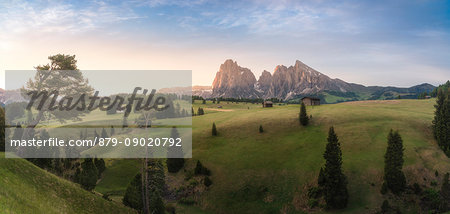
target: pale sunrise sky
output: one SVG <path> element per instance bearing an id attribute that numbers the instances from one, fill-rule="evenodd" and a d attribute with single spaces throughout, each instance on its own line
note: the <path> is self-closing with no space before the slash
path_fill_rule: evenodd
<path id="1" fill-rule="evenodd" d="M 5 88 L 4 70 L 31 70 L 36 65 L 48 63 L 47 57 L 58 53 L 75 54 L 78 60 L 78 67 L 83 70 L 109 69 L 130 70 L 142 69 L 147 70 L 192 70 L 192 84 L 210 86 L 219 67 L 226 59 L 236 60 L 239 65 L 251 69 L 257 79 L 263 70 L 272 71 L 279 64 L 292 65 L 298 60 L 333 78 L 366 85 L 395 86 L 407 87 L 426 82 L 437 86 L 450 78 L 450 1 L 399 0 L 389 1 L 327 1 L 323 0 L 311 1 L 209 1 L 205 0 L 183 1 L 154 0 L 104 1 L 13 1 L 0 1 L 0 87 Z"/>

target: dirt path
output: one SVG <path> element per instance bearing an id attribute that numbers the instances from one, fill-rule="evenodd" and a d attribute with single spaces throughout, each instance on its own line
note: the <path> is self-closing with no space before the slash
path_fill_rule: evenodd
<path id="1" fill-rule="evenodd" d="M 229 109 L 224 109 L 210 108 L 205 108 L 205 110 L 219 111 L 222 112 L 230 112 L 235 110 Z"/>

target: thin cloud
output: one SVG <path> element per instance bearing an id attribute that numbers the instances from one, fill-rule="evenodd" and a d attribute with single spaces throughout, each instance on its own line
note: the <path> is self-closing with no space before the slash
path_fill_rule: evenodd
<path id="1" fill-rule="evenodd" d="M 35 2 L 18 1 L 0 6 L 8 12 L 0 14 L 0 28 L 3 32 L 14 33 L 27 33 L 37 31 L 47 33 L 78 33 L 100 28 L 110 24 L 116 24 L 125 21 L 142 18 L 144 17 L 137 15 L 129 8 L 124 8 L 111 5 L 101 2 L 95 2 L 84 7 L 78 8 L 71 4 L 58 2 L 50 2 L 46 4 Z"/>

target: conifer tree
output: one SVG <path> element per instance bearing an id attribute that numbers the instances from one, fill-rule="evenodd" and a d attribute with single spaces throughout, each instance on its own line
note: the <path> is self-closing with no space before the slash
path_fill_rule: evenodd
<path id="1" fill-rule="evenodd" d="M 443 117 L 444 117 L 443 113 L 443 109 L 445 98 L 444 92 L 440 88 L 437 93 L 437 98 L 435 106 L 435 116 L 433 122 L 433 132 L 439 146 L 445 151 L 447 150 L 447 147 L 444 142 L 443 139 L 444 122 Z"/>
<path id="2" fill-rule="evenodd" d="M 160 214 L 164 214 L 164 204 L 162 200 L 161 195 L 163 194 L 165 186 L 166 186 L 165 181 L 165 177 L 164 170 L 162 162 L 158 159 L 150 159 L 148 165 L 148 185 L 149 195 L 147 196 L 149 199 L 149 205 L 150 213 Z"/>
<path id="3" fill-rule="evenodd" d="M 169 147 L 168 149 L 167 158 L 166 165 L 167 163 L 168 172 L 175 173 L 179 171 L 184 165 L 185 161 L 184 158 L 179 158 L 184 156 L 182 148 L 183 147 L 175 146 L 175 143 L 174 145 Z M 171 138 L 174 139 L 179 138 L 179 134 L 176 128 L 174 126 L 171 131 Z"/>
<path id="4" fill-rule="evenodd" d="M 5 151 L 5 113 L 3 109 L 3 108 L 0 107 L 0 151 Z"/>
<path id="5" fill-rule="evenodd" d="M 122 129 L 129 127 L 128 126 L 128 118 L 124 116 L 123 118 L 122 125 Z"/>
<path id="6" fill-rule="evenodd" d="M 307 126 L 309 122 L 309 119 L 307 115 L 305 104 L 302 101 L 301 106 L 299 117 L 300 124 L 304 126 Z"/>
<path id="7" fill-rule="evenodd" d="M 260 125 L 259 130 L 260 133 L 263 133 L 264 131 L 262 125 Z"/>
<path id="8" fill-rule="evenodd" d="M 330 127 L 329 132 L 328 139 L 328 143 L 326 146 L 326 150 L 323 156 L 326 161 L 325 166 L 323 171 L 324 181 L 323 189 L 324 193 L 325 201 L 328 208 L 336 208 L 340 209 L 346 207 L 348 202 L 347 178 L 342 171 L 342 153 L 340 148 L 340 144 L 337 136 L 334 131 L 334 127 Z"/>
<path id="9" fill-rule="evenodd" d="M 402 139 L 398 131 L 391 130 L 388 136 L 388 144 L 384 159 L 385 157 L 384 178 L 385 186 L 395 194 L 401 193 L 405 189 L 406 185 L 406 180 L 405 176 L 402 171 L 403 163 L 404 163 L 403 154 L 404 149 Z"/>
<path id="10" fill-rule="evenodd" d="M 141 211 L 143 207 L 142 199 L 141 194 L 142 196 L 142 190 L 141 173 L 138 173 L 127 187 L 125 194 L 122 201 L 124 205 L 135 209 Z"/>
<path id="11" fill-rule="evenodd" d="M 165 208 L 164 203 L 161 196 L 159 192 L 152 192 L 152 193 L 149 200 L 150 212 L 152 214 L 165 214 Z"/>
<path id="12" fill-rule="evenodd" d="M 217 136 L 218 135 L 215 123 L 213 123 L 212 128 L 212 136 Z"/>
<path id="13" fill-rule="evenodd" d="M 23 129 L 22 127 L 18 122 L 14 130 L 12 139 L 19 140 L 21 139 L 23 134 Z"/>
<path id="14" fill-rule="evenodd" d="M 206 187 L 210 187 L 208 186 L 212 185 L 212 182 L 210 178 L 208 177 L 210 176 L 206 176 L 203 181 L 203 183 Z"/>
<path id="15" fill-rule="evenodd" d="M 96 128 L 94 131 L 94 136 L 95 138 L 99 138 L 100 137 L 96 131 Z"/>
<path id="16" fill-rule="evenodd" d="M 203 99 L 202 104 L 206 104 L 206 100 Z"/>
<path id="17" fill-rule="evenodd" d="M 98 172 L 96 167 L 94 163 L 92 158 L 86 158 L 82 164 L 81 163 L 82 170 L 80 176 L 80 183 L 83 188 L 90 191 L 94 189 L 96 185 L 96 183 L 98 179 Z"/>
<path id="18" fill-rule="evenodd" d="M 204 111 L 203 108 L 199 107 L 197 113 L 197 115 L 204 115 Z"/>
<path id="19" fill-rule="evenodd" d="M 163 214 L 165 209 L 164 207 L 164 203 L 161 197 L 164 191 L 165 185 L 165 178 L 163 165 L 160 160 L 156 159 L 149 159 L 148 162 L 148 167 L 146 173 L 148 173 L 148 180 L 146 188 L 143 188 L 142 183 L 143 176 L 139 172 L 135 177 L 128 186 L 125 194 L 123 200 L 123 204 L 143 212 L 150 211 L 147 213 L 154 213 Z M 145 208 L 143 201 L 143 195 L 148 201 L 148 208 Z"/>
<path id="20" fill-rule="evenodd" d="M 445 210 L 446 211 L 450 209 L 450 188 L 449 177 L 449 173 L 446 173 L 444 177 L 443 182 L 441 189 L 440 194 L 443 200 L 443 207 Z"/>
<path id="21" fill-rule="evenodd" d="M 100 158 L 100 159 L 95 158 L 95 159 L 94 163 L 97 169 L 98 173 L 98 177 L 100 178 L 100 176 L 104 171 L 106 168 L 105 162 L 104 159 Z"/>
<path id="22" fill-rule="evenodd" d="M 196 164 L 196 166 L 194 170 L 194 174 L 197 175 L 207 175 L 207 176 L 211 174 L 210 170 L 203 166 L 199 160 L 198 160 Z"/>
<path id="23" fill-rule="evenodd" d="M 323 166 L 320 170 L 318 178 L 318 183 L 319 187 L 323 187 L 325 183 L 325 176 L 323 168 Z"/>
<path id="24" fill-rule="evenodd" d="M 102 127 L 101 138 L 108 138 L 108 135 L 105 129 L 103 128 Z"/>

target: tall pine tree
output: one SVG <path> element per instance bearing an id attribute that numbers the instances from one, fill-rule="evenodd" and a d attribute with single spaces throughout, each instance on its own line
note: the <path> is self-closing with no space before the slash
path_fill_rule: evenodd
<path id="1" fill-rule="evenodd" d="M 172 146 L 168 147 L 167 159 L 166 164 L 167 164 L 168 172 L 172 173 L 176 173 L 177 172 L 184 166 L 184 162 L 185 162 L 184 158 L 179 158 L 184 156 L 182 148 L 183 147 L 177 146 L 174 143 Z M 175 142 L 177 137 L 178 138 L 179 138 L 179 134 L 176 128 L 177 127 L 173 127 L 171 131 L 171 137 Z"/>
<path id="2" fill-rule="evenodd" d="M 328 139 L 328 143 L 326 146 L 326 150 L 323 156 L 326 161 L 325 166 L 323 169 L 321 181 L 319 182 L 323 183 L 323 191 L 327 207 L 333 209 L 341 209 L 346 207 L 348 202 L 347 178 L 342 171 L 342 154 L 339 141 L 333 127 L 330 127 L 329 132 Z"/>
<path id="3" fill-rule="evenodd" d="M 435 107 L 435 116 L 433 122 L 433 130 L 434 136 L 437 142 L 440 147 L 449 157 L 450 155 L 450 88 L 445 91 L 441 87 L 437 92 L 437 99 Z"/>
<path id="4" fill-rule="evenodd" d="M 148 170 L 147 168 L 148 176 L 147 188 L 142 188 L 142 179 L 141 173 L 137 174 L 128 186 L 125 193 L 123 200 L 123 204 L 138 210 L 142 213 L 146 213 L 146 212 L 154 214 L 164 214 L 165 210 L 164 203 L 161 196 L 163 194 L 165 186 L 165 180 L 164 169 L 162 164 L 160 160 L 154 159 L 150 159 L 148 162 Z M 142 193 L 144 189 L 145 191 L 144 197 L 145 196 L 149 203 L 148 208 L 146 210 L 143 201 Z"/>
<path id="5" fill-rule="evenodd" d="M 402 171 L 403 163 L 404 163 L 403 154 L 404 149 L 402 139 L 400 135 L 397 131 L 390 130 L 388 137 L 388 144 L 386 152 L 384 158 L 385 158 L 384 177 L 385 186 L 389 189 L 395 194 L 399 194 L 399 193 L 403 192 L 406 186 L 406 181 L 405 176 Z"/>
<path id="6" fill-rule="evenodd" d="M 299 117 L 300 124 L 304 126 L 307 126 L 309 122 L 309 119 L 307 115 L 305 104 L 302 101 L 301 105 Z"/>

